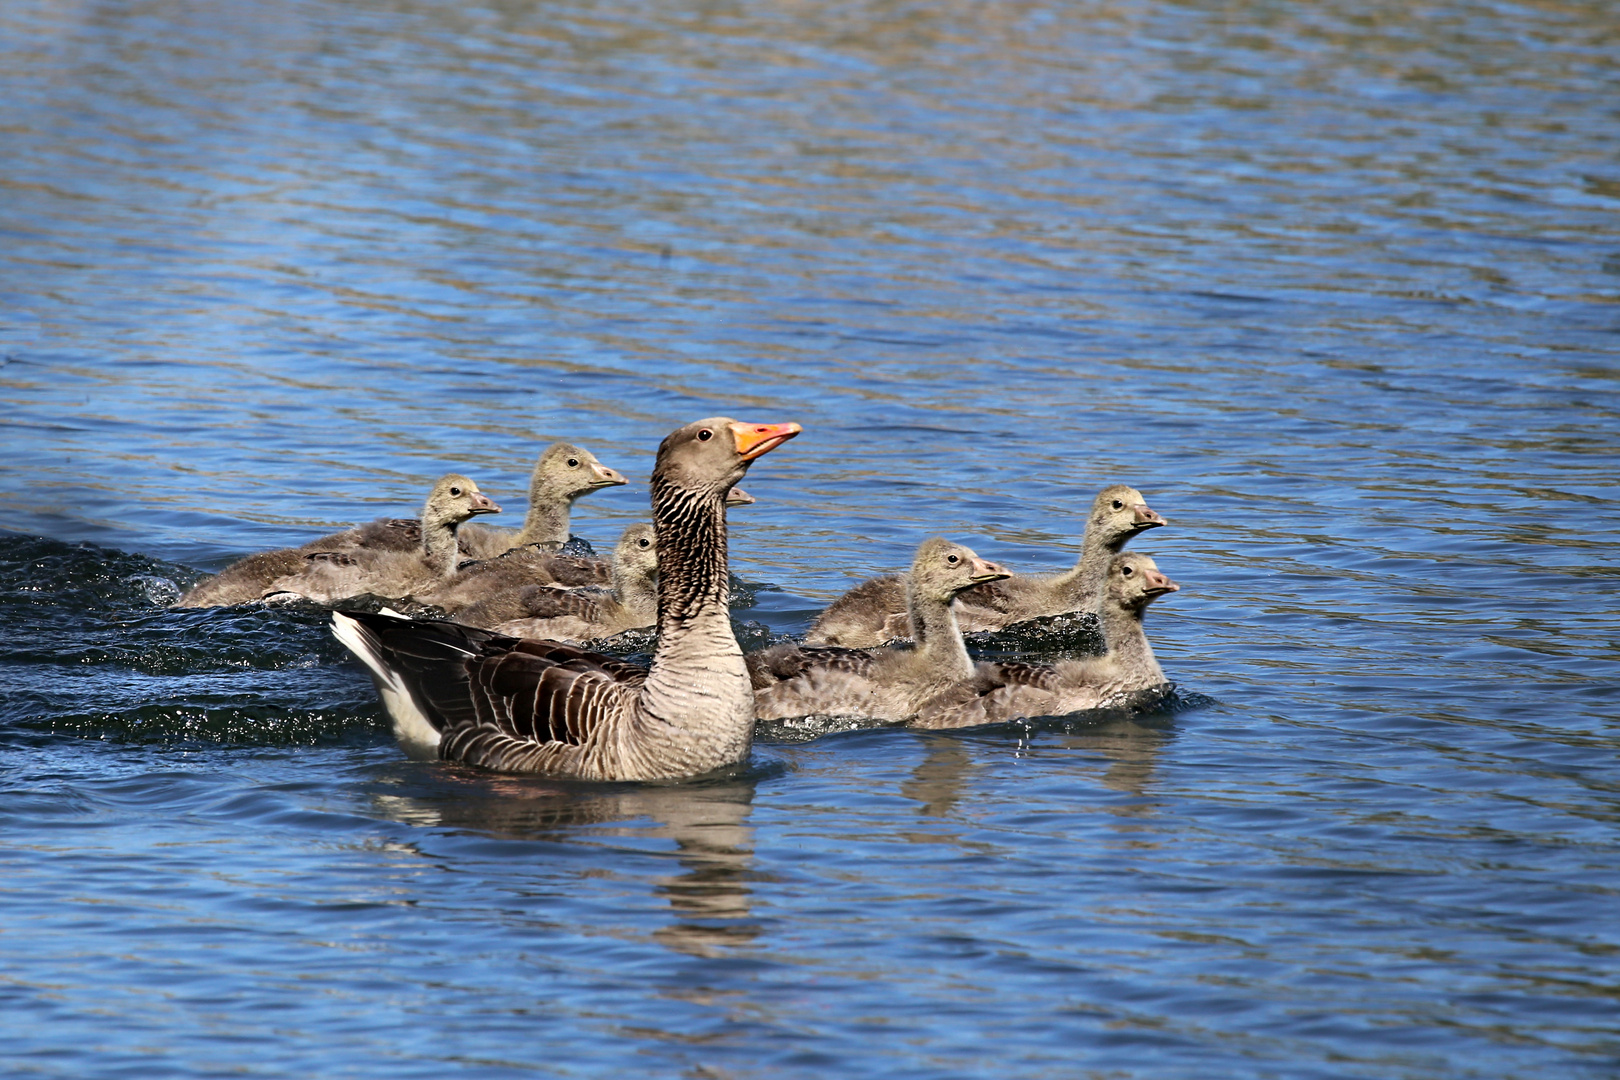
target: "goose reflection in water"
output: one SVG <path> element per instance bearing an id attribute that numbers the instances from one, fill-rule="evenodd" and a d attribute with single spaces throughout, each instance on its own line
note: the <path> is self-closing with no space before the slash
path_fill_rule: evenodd
<path id="1" fill-rule="evenodd" d="M 680 873 L 649 879 L 656 893 L 666 898 L 676 919 L 651 933 L 654 940 L 675 951 L 709 958 L 752 943 L 762 928 L 752 917 L 748 880 L 754 861 L 753 827 L 749 823 L 757 778 L 741 776 L 674 785 L 619 788 L 467 773 L 445 778 L 431 795 L 374 794 L 373 805 L 381 815 L 412 826 L 468 830 L 499 839 L 561 843 L 583 843 L 600 836 L 653 837 L 673 840 Z"/>
<path id="2" fill-rule="evenodd" d="M 1144 819 L 1154 816 L 1158 804 L 1149 797 L 1148 788 L 1155 777 L 1160 754 L 1173 735 L 1172 730 L 1129 719 L 1122 719 L 1107 723 L 1093 730 L 1059 736 L 1058 745 L 1103 756 L 1107 763 L 1100 777 L 1101 786 L 1113 791 L 1138 797 L 1132 800 L 1112 800 L 1102 805 L 1106 812 L 1120 818 Z"/>
<path id="3" fill-rule="evenodd" d="M 1161 723 L 1165 714 L 1150 714 L 1144 717 L 1107 719 L 1093 728 L 1057 734 L 1055 746 L 1087 752 L 1081 766 L 1088 774 L 1095 771 L 1089 767 L 1099 755 L 1106 763 L 1097 779 L 1105 789 L 1139 797 L 1133 801 L 1111 800 L 1102 807 L 1115 817 L 1141 819 L 1153 816 L 1157 805 L 1147 797 L 1162 750 L 1174 733 Z M 967 793 L 972 776 L 983 767 L 971 752 L 976 738 L 938 735 L 928 737 L 926 753 L 900 787 L 901 794 L 919 803 L 916 813 L 925 817 L 948 819 Z M 938 835 L 927 835 L 927 840 L 939 840 Z"/>

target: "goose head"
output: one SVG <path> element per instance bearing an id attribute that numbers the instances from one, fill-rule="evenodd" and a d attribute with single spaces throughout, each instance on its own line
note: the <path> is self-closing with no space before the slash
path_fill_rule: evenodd
<path id="1" fill-rule="evenodd" d="M 983 559 L 967 547 L 936 537 L 923 541 L 915 554 L 911 570 L 911 586 L 921 597 L 947 605 L 962 591 L 980 583 L 1004 579 L 1012 576 L 1002 566 Z"/>
<path id="2" fill-rule="evenodd" d="M 657 571 L 656 532 L 651 523 L 638 523 L 628 527 L 623 533 L 615 548 L 613 557 L 616 573 L 626 573 L 636 577 L 650 577 Z"/>
<path id="3" fill-rule="evenodd" d="M 1108 596 L 1111 602 L 1121 609 L 1140 614 L 1151 602 L 1159 597 L 1179 590 L 1180 586 L 1159 571 L 1154 560 L 1148 556 L 1136 553 L 1127 553 L 1114 556 L 1110 563 Z"/>
<path id="4" fill-rule="evenodd" d="M 440 479 L 431 490 L 423 509 L 422 520 L 425 529 L 459 526 L 473 516 L 500 512 L 500 507 L 481 492 L 473 481 L 461 474 L 448 474 Z"/>
<path id="5" fill-rule="evenodd" d="M 801 425 L 792 422 L 777 424 L 749 424 L 718 416 L 688 424 L 665 437 L 658 449 L 654 477 L 681 490 L 722 499 L 740 481 L 752 462 L 802 431 Z"/>
<path id="6" fill-rule="evenodd" d="M 1104 545 L 1112 548 L 1149 529 L 1167 525 L 1167 520 L 1148 507 L 1141 493 L 1126 485 L 1111 485 L 1098 494 L 1094 500 L 1088 522 L 1088 531 L 1093 530 Z"/>
<path id="7" fill-rule="evenodd" d="M 601 464 L 591 452 L 572 444 L 560 442 L 547 448 L 537 460 L 531 479 L 531 501 L 541 500 L 559 503 L 569 503 L 581 496 L 606 487 L 623 485 L 629 482 L 622 474 Z"/>

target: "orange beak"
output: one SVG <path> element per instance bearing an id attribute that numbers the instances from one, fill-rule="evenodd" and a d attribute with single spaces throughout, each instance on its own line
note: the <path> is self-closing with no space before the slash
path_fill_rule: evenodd
<path id="1" fill-rule="evenodd" d="M 742 459 L 750 462 L 797 435 L 803 430 L 801 425 L 793 422 L 770 425 L 747 424 L 735 422 L 729 425 L 733 435 L 737 452 Z"/>

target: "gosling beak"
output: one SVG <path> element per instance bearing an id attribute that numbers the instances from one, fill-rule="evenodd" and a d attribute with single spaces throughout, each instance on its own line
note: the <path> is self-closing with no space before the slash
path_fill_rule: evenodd
<path id="1" fill-rule="evenodd" d="M 597 462 L 592 462 L 589 467 L 589 474 L 591 478 L 591 488 L 594 490 L 610 486 L 624 485 L 628 483 L 627 478 L 620 473 Z"/>
<path id="2" fill-rule="evenodd" d="M 1145 570 L 1143 582 L 1145 594 L 1149 597 L 1154 597 L 1173 592 L 1179 591 L 1180 586 L 1165 575 L 1155 570 Z"/>
<path id="3" fill-rule="evenodd" d="M 1137 504 L 1133 507 L 1134 513 L 1134 523 L 1137 531 L 1144 531 L 1151 528 L 1163 526 L 1168 524 L 1167 520 L 1154 511 L 1145 504 Z"/>
<path id="4" fill-rule="evenodd" d="M 804 429 L 796 422 L 770 425 L 748 424 L 735 422 L 729 425 L 733 435 L 737 453 L 745 463 L 752 461 L 797 435 Z"/>
<path id="5" fill-rule="evenodd" d="M 501 512 L 501 508 L 481 492 L 476 490 L 468 492 L 469 504 L 469 515 L 475 515 Z"/>
<path id="6" fill-rule="evenodd" d="M 977 583 L 1006 579 L 1012 576 L 1010 572 L 998 564 L 979 558 L 974 558 L 970 565 L 972 582 Z"/>
<path id="7" fill-rule="evenodd" d="M 752 505 L 756 503 L 757 499 L 742 489 L 734 487 L 729 491 L 726 501 L 727 507 Z"/>

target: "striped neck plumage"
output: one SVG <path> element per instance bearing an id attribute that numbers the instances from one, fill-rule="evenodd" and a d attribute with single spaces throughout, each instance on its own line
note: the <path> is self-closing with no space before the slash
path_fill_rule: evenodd
<path id="1" fill-rule="evenodd" d="M 659 631 L 662 637 L 680 636 L 694 619 L 717 613 L 729 623 L 729 594 L 727 540 L 723 492 L 710 494 L 687 491 L 655 475 L 652 484 L 652 504 L 658 554 Z"/>

